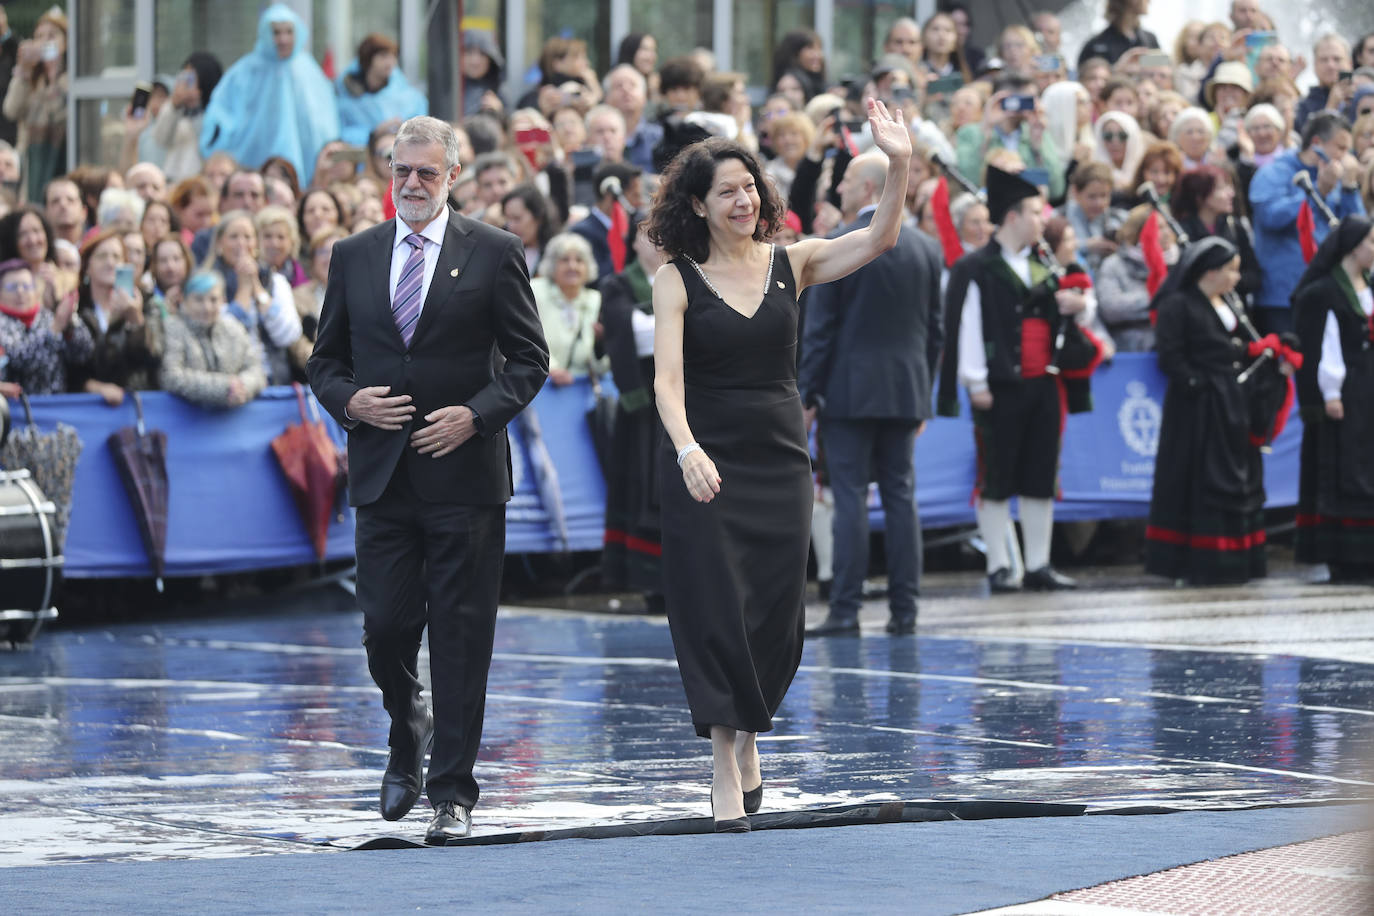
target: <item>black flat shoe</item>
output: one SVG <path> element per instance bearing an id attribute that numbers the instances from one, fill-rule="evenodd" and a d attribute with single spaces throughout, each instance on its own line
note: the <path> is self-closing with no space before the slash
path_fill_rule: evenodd
<path id="1" fill-rule="evenodd" d="M 427 713 L 424 735 L 417 747 L 410 752 L 400 752 L 392 748 L 380 790 L 379 805 L 383 818 L 388 821 L 396 821 L 405 817 L 419 799 L 423 780 L 423 764 L 425 756 L 430 752 L 434 735 L 432 715 Z"/>
<path id="2" fill-rule="evenodd" d="M 452 801 L 439 802 L 425 834 L 425 844 L 440 846 L 445 845 L 449 839 L 464 838 L 470 835 L 471 827 L 471 810 Z"/>
<path id="3" fill-rule="evenodd" d="M 845 619 L 827 615 L 827 618 L 815 627 L 806 630 L 805 635 L 809 637 L 852 636 L 860 636 L 860 627 L 857 618 Z"/>
<path id="4" fill-rule="evenodd" d="M 760 785 L 754 789 L 743 792 L 743 803 L 746 814 L 752 814 L 756 813 L 760 810 L 763 793 L 763 786 L 761 782 Z"/>
<path id="5" fill-rule="evenodd" d="M 988 576 L 989 589 L 992 594 L 1008 594 L 1020 591 L 1021 587 L 1013 578 L 1009 569 L 1004 567 L 996 570 Z"/>
<path id="6" fill-rule="evenodd" d="M 1048 591 L 1071 590 L 1078 588 L 1076 581 L 1055 571 L 1051 566 L 1047 565 L 1036 570 L 1026 572 L 1023 579 L 1023 585 L 1026 589 L 1036 591 Z"/>

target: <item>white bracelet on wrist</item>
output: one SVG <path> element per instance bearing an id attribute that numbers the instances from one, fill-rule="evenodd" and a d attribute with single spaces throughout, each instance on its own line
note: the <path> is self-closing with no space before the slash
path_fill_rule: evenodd
<path id="1" fill-rule="evenodd" d="M 677 455 L 677 462 L 680 468 L 683 461 L 687 455 L 695 451 L 702 451 L 701 447 L 697 442 L 692 442 L 679 449 Z"/>

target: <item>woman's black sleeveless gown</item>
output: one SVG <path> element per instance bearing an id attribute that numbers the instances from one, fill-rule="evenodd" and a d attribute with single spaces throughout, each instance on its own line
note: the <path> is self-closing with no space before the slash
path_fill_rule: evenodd
<path id="1" fill-rule="evenodd" d="M 804 591 L 813 495 L 810 460 L 796 381 L 797 291 L 786 250 L 773 246 L 764 296 L 754 316 L 746 318 L 716 295 L 692 262 L 675 260 L 686 289 L 688 305 L 684 316 L 683 351 L 686 415 L 692 434 L 719 471 L 722 489 L 710 503 L 696 503 L 685 486 L 672 443 L 666 436 L 659 454 L 665 595 L 671 633 L 696 733 L 707 738 L 713 724 L 750 732 L 770 732 L 773 718 L 799 666 L 804 634 Z"/>

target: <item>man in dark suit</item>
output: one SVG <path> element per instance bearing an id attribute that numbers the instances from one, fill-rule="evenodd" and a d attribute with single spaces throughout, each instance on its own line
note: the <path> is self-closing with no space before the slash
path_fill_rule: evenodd
<path id="1" fill-rule="evenodd" d="M 843 279 L 811 289 L 806 300 L 799 387 L 809 422 L 820 416 L 819 440 L 834 496 L 834 573 L 828 618 L 809 635 L 857 634 L 863 583 L 868 567 L 867 483 L 876 476 L 885 517 L 890 616 L 887 631 L 897 636 L 915 632 L 921 545 L 915 498 L 914 443 L 931 414 L 932 379 L 943 342 L 939 287 L 942 257 L 935 241 L 917 229 L 903 225 L 896 247 Z M 876 150 L 851 161 L 838 188 L 846 223 L 835 236 L 867 226 L 884 188 L 887 162 Z"/>
<path id="2" fill-rule="evenodd" d="M 535 396 L 547 377 L 549 357 L 528 279 L 522 246 L 514 236 L 446 210 L 445 202 L 459 172 L 457 139 L 448 123 L 419 116 L 404 123 L 396 135 L 392 166 L 396 218 L 339 242 L 332 260 L 315 348 L 308 365 L 311 386 L 327 411 L 348 429 L 350 503 L 357 507 L 357 590 L 369 667 L 391 719 L 390 756 L 380 793 L 381 812 L 388 821 L 402 818 L 420 797 L 424 754 L 433 749 L 425 788 L 435 812 L 425 836 L 429 844 L 467 835 L 479 790 L 472 773 L 480 741 L 505 542 L 505 504 L 513 494 L 506 426 Z M 428 624 L 434 715 L 425 708 L 417 666 L 421 633 Z"/>
<path id="3" fill-rule="evenodd" d="M 630 244 L 627 238 L 634 214 L 642 206 L 641 191 L 641 170 L 635 165 L 625 162 L 604 163 L 596 170 L 595 181 L 599 195 L 595 205 L 585 219 L 570 227 L 571 231 L 587 239 L 591 246 L 598 268 L 598 277 L 608 277 L 619 273 L 624 267 Z M 615 263 L 618 256 L 612 251 L 612 234 L 618 234 L 622 240 L 618 252 L 619 264 Z M 608 181 L 611 177 L 618 181 L 621 191 L 620 196 L 608 189 Z M 629 208 L 619 202 L 622 197 Z"/>

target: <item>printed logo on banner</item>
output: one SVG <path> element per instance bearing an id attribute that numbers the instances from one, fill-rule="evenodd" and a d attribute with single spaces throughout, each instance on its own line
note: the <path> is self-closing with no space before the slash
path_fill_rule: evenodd
<path id="1" fill-rule="evenodd" d="M 1162 412 L 1160 404 L 1149 396 L 1145 384 L 1139 381 L 1131 381 L 1126 387 L 1127 396 L 1121 404 L 1117 415 L 1119 429 L 1127 446 L 1138 455 L 1153 458 L 1157 455 Z"/>

